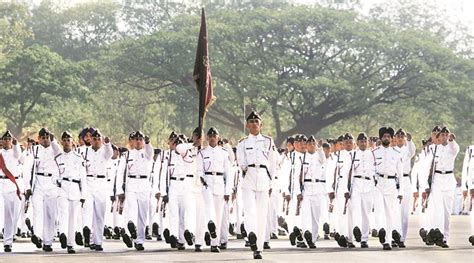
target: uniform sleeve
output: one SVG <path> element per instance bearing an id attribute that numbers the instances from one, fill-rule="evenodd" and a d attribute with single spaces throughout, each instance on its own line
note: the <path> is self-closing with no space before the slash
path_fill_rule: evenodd
<path id="1" fill-rule="evenodd" d="M 233 177 L 231 172 L 232 172 L 231 166 L 228 153 L 227 155 L 226 153 L 226 158 L 224 158 L 224 165 L 223 163 L 225 183 L 224 195 L 230 195 L 232 191 L 232 186 L 233 186 L 232 182 Z"/>
<path id="2" fill-rule="evenodd" d="M 348 154 L 344 156 L 342 165 L 339 170 L 339 178 L 337 178 L 338 182 L 338 190 L 343 192 L 341 193 L 345 193 L 349 192 L 348 186 L 349 174 L 351 170 L 352 164 L 352 155 Z"/>
<path id="3" fill-rule="evenodd" d="M 13 157 L 18 160 L 22 157 L 22 154 L 21 149 L 19 144 L 18 143 L 15 145 L 13 145 Z"/>
<path id="4" fill-rule="evenodd" d="M 396 175 L 398 179 L 399 186 L 398 191 L 398 195 L 403 195 L 403 191 L 404 187 L 402 177 L 403 179 L 403 167 L 402 156 L 400 153 L 396 152 L 395 151 L 397 163 L 396 164 Z"/>
<path id="5" fill-rule="evenodd" d="M 147 160 L 151 161 L 153 159 L 154 153 L 153 147 L 151 143 L 147 143 L 149 144 L 145 144 L 144 148 L 145 150 L 145 156 Z"/>
<path id="6" fill-rule="evenodd" d="M 126 161 L 128 153 L 124 154 L 120 157 L 119 165 L 117 166 L 116 173 L 116 195 L 119 195 L 124 193 L 123 185 L 124 183 L 124 175 L 126 167 Z"/>
<path id="7" fill-rule="evenodd" d="M 162 164 L 161 159 L 162 161 L 162 157 L 163 151 L 157 158 L 153 165 L 153 183 L 152 190 L 154 194 L 159 193 L 160 193 L 161 173 Z"/>
<path id="8" fill-rule="evenodd" d="M 448 141 L 448 150 L 449 154 L 456 156 L 459 153 L 460 149 L 459 145 L 458 144 L 455 140 L 451 141 Z"/>
<path id="9" fill-rule="evenodd" d="M 409 140 L 411 141 L 407 141 L 408 156 L 410 160 L 415 156 L 416 152 L 416 147 L 413 141 L 414 140 Z"/>
<path id="10" fill-rule="evenodd" d="M 81 165 L 79 166 L 80 168 L 79 175 L 80 175 L 81 193 L 81 199 L 86 199 L 88 191 L 87 180 L 86 174 L 85 161 L 82 157 L 82 154 L 80 158 Z"/>
<path id="11" fill-rule="evenodd" d="M 336 168 L 336 160 L 332 159 L 327 159 L 325 168 L 326 188 L 326 189 L 328 193 L 332 193 L 335 192 L 334 187 L 334 175 Z M 334 155 L 333 158 L 335 157 Z"/>
<path id="12" fill-rule="evenodd" d="M 247 167 L 248 164 L 247 164 L 245 156 L 244 141 L 241 141 L 237 146 L 237 153 L 236 151 L 237 162 L 238 166 L 244 171 L 246 171 Z"/>
<path id="13" fill-rule="evenodd" d="M 203 157 L 203 150 L 202 150 L 198 152 L 196 160 L 196 166 L 197 176 L 200 177 L 204 177 Z"/>
<path id="14" fill-rule="evenodd" d="M 104 147 L 103 157 L 108 160 L 109 159 L 111 159 L 113 155 L 113 150 L 112 145 L 109 141 L 109 143 L 105 143 L 104 145 L 105 149 Z"/>
<path id="15" fill-rule="evenodd" d="M 274 178 L 278 177 L 276 175 L 277 157 L 273 140 L 271 138 L 270 140 L 269 160 L 269 167 L 268 167 L 271 179 L 270 182 L 270 189 L 278 187 L 277 182 Z"/>
<path id="16" fill-rule="evenodd" d="M 463 191 L 467 191 L 468 189 L 468 183 L 467 185 L 468 179 L 468 169 L 470 154 L 470 147 L 468 147 L 465 152 L 462 168 L 462 175 L 461 184 L 461 188 Z"/>
<path id="17" fill-rule="evenodd" d="M 169 159 L 170 155 L 169 152 L 167 152 L 168 154 L 163 158 L 161 166 L 160 183 L 159 192 L 163 195 L 167 195 L 167 190 L 166 192 L 167 186 L 167 179 L 169 167 Z"/>
<path id="18" fill-rule="evenodd" d="M 184 155 L 186 154 L 188 150 L 192 149 L 194 147 L 193 143 L 181 143 L 176 146 L 176 153 L 177 151 L 180 155 Z"/>

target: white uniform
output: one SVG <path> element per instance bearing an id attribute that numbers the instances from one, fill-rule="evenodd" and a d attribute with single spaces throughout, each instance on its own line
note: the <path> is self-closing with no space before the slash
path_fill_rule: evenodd
<path id="1" fill-rule="evenodd" d="M 211 221 L 215 224 L 217 237 L 211 239 L 211 246 L 216 246 L 220 245 L 220 235 L 222 223 L 222 218 L 224 206 L 224 195 L 230 195 L 232 188 L 231 167 L 228 150 L 220 146 L 213 147 L 209 146 L 200 151 L 197 156 L 197 175 L 203 178 L 207 186 L 202 193 L 204 198 L 205 220 L 206 225 Z"/>
<path id="2" fill-rule="evenodd" d="M 83 156 L 74 151 L 60 153 L 55 158 L 57 165 L 57 170 L 52 179 L 60 181 L 60 187 L 58 190 L 58 221 L 60 233 L 64 233 L 67 238 L 67 245 L 73 248 L 78 215 L 80 203 L 80 199 L 85 199 L 87 195 L 86 171 Z"/>
<path id="3" fill-rule="evenodd" d="M 145 230 L 147 223 L 147 216 L 149 208 L 150 198 L 150 194 L 152 190 L 152 182 L 151 173 L 153 162 L 153 147 L 149 144 L 145 144 L 144 148 L 139 150 L 135 149 L 129 150 L 128 157 L 125 168 L 125 177 L 119 176 L 118 179 L 118 185 L 125 183 L 125 198 L 126 206 L 130 211 L 126 213 L 129 215 L 129 219 L 137 225 L 137 240 L 134 242 L 138 244 L 143 244 L 145 239 Z M 117 187 L 117 194 L 124 194 L 123 188 Z M 125 178 L 125 182 L 121 181 Z"/>
<path id="4" fill-rule="evenodd" d="M 462 173 L 462 183 L 461 187 L 463 191 L 467 191 L 468 195 L 467 199 L 471 201 L 467 202 L 472 206 L 472 197 L 470 196 L 470 192 L 474 187 L 474 145 L 470 145 L 466 150 L 463 162 Z M 470 211 L 471 227 L 471 235 L 474 235 L 474 212 Z"/>
<path id="5" fill-rule="evenodd" d="M 55 232 L 55 223 L 57 211 L 57 199 L 58 191 L 57 183 L 52 179 L 53 174 L 57 173 L 57 166 L 54 157 L 61 152 L 57 141 L 53 140 L 50 146 L 45 148 L 41 145 L 34 146 L 33 151 L 33 164 L 28 175 L 27 181 L 31 182 L 31 186 L 33 207 L 33 222 L 34 234 L 39 237 L 42 238 L 44 245 L 52 245 L 53 239 Z"/>
<path id="6" fill-rule="evenodd" d="M 268 205 L 269 197 L 269 191 L 272 187 L 272 180 L 275 175 L 277 159 L 273 141 L 270 137 L 261 134 L 255 135 L 250 134 L 249 136 L 241 140 L 237 147 L 237 162 L 239 166 L 245 173 L 241 181 L 244 215 L 245 213 L 244 222 L 245 228 L 248 233 L 253 232 L 257 238 L 257 251 L 263 251 L 263 246 L 267 220 Z"/>
<path id="7" fill-rule="evenodd" d="M 4 237 L 3 239 L 4 245 L 12 245 L 14 235 L 16 232 L 17 224 L 21 211 L 21 203 L 20 199 L 17 195 L 17 189 L 15 185 L 4 173 L 0 168 L 0 192 L 3 198 L 4 220 Z M 21 150 L 19 144 L 11 146 L 14 148 L 6 150 L 1 148 L 0 153 L 3 157 L 6 167 L 13 175 L 21 191 L 24 189 L 21 176 L 21 162 L 20 164 Z"/>
<path id="8" fill-rule="evenodd" d="M 87 188 L 88 190 L 86 200 L 83 209 L 83 226 L 91 229 L 93 234 L 90 244 L 102 245 L 103 241 L 103 232 L 105 224 L 104 222 L 106 207 L 106 200 L 110 195 L 107 177 L 107 168 L 113 154 L 113 150 L 110 143 L 106 143 L 96 150 L 89 146 L 85 155 L 86 170 L 87 176 Z"/>
<path id="9" fill-rule="evenodd" d="M 372 152 L 369 148 L 363 151 L 359 149 L 355 151 L 351 182 L 351 199 L 352 221 L 352 225 L 359 228 L 362 234 L 361 239 L 362 242 L 367 242 L 368 240 L 370 229 L 370 214 L 372 209 L 373 203 L 374 180 L 373 176 L 374 160 Z"/>
<path id="10" fill-rule="evenodd" d="M 312 235 L 312 242 L 314 243 L 317 239 L 320 226 L 322 210 L 326 207 L 321 203 L 326 201 L 327 192 L 326 189 L 326 178 L 323 170 L 323 166 L 326 160 L 326 158 L 322 148 L 314 153 L 306 153 L 305 164 L 303 164 L 303 175 L 301 179 L 303 185 L 302 189 L 303 199 L 301 203 L 301 208 L 302 226 L 303 232 L 309 231 Z"/>
<path id="11" fill-rule="evenodd" d="M 403 177 L 401 178 L 403 187 L 404 188 L 400 190 L 403 192 L 404 199 L 403 197 L 400 208 L 400 215 L 401 217 L 400 226 L 398 229 L 401 236 L 400 241 L 405 242 L 407 236 L 408 226 L 408 220 L 411 208 L 412 200 L 412 195 L 413 191 L 411 173 L 411 160 L 414 156 L 416 151 L 415 144 L 411 140 L 406 142 L 406 144 L 401 147 L 396 147 L 400 152 L 402 157 L 403 173 Z"/>
<path id="12" fill-rule="evenodd" d="M 454 174 L 454 165 L 455 159 L 459 151 L 459 145 L 454 141 L 448 141 L 447 145 L 435 145 L 434 148 L 433 154 L 428 155 L 427 161 L 426 163 L 431 164 L 434 157 L 434 173 L 432 177 L 430 204 L 435 212 L 433 219 L 433 225 L 432 229 L 439 229 L 443 235 L 443 241 L 447 242 L 449 237 L 449 227 L 450 219 L 453 208 L 454 193 L 457 183 Z M 429 167 L 427 167 L 426 171 L 430 171 Z M 427 181 L 425 185 L 429 184 Z"/>
<path id="13" fill-rule="evenodd" d="M 391 244 L 392 240 L 392 232 L 395 228 L 396 212 L 400 204 L 397 198 L 399 195 L 403 196 L 403 192 L 399 189 L 404 189 L 403 182 L 401 179 L 403 176 L 402 161 L 402 157 L 399 151 L 393 147 L 386 147 L 380 146 L 372 151 L 374 164 L 375 165 L 373 175 L 376 180 L 376 186 L 382 195 L 383 201 L 383 212 L 385 216 L 385 224 L 381 227 L 386 231 L 386 235 L 384 244 Z M 397 182 L 399 182 L 399 186 L 397 188 Z"/>

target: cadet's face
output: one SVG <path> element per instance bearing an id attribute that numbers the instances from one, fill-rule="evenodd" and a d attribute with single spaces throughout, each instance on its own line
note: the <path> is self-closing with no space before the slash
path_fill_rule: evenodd
<path id="1" fill-rule="evenodd" d="M 302 152 L 306 152 L 307 150 L 307 142 L 305 141 L 301 143 L 301 150 Z"/>
<path id="2" fill-rule="evenodd" d="M 251 119 L 253 120 L 248 120 L 246 124 L 246 128 L 248 129 L 250 133 L 254 135 L 258 135 L 260 132 L 262 124 L 260 120 L 256 119 Z"/>
<path id="3" fill-rule="evenodd" d="M 316 151 L 316 142 L 308 142 L 306 145 L 307 151 L 312 153 Z"/>
<path id="4" fill-rule="evenodd" d="M 352 150 L 354 145 L 353 140 L 345 140 L 344 143 L 344 149 L 348 151 L 351 151 Z"/>
<path id="5" fill-rule="evenodd" d="M 49 147 L 51 142 L 50 141 L 50 136 L 40 136 L 39 139 L 39 143 L 44 147 Z"/>
<path id="6" fill-rule="evenodd" d="M 437 132 L 432 132 L 431 135 L 432 142 L 436 144 L 438 143 Z"/>
<path id="7" fill-rule="evenodd" d="M 294 145 L 291 143 L 287 143 L 287 147 L 288 151 L 293 151 L 294 149 Z"/>
<path id="8" fill-rule="evenodd" d="M 102 144 L 102 142 L 101 137 L 94 137 L 93 136 L 91 145 L 97 148 L 99 148 Z"/>
<path id="9" fill-rule="evenodd" d="M 368 143 L 368 141 L 366 140 L 359 140 L 358 139 L 357 144 L 360 150 L 364 150 L 363 151 L 367 149 Z"/>
<path id="10" fill-rule="evenodd" d="M 112 159 L 114 159 L 114 160 L 118 158 L 119 154 L 120 154 L 118 150 L 114 150 L 113 154 Z"/>
<path id="11" fill-rule="evenodd" d="M 337 142 L 336 145 L 336 151 L 338 151 L 342 150 L 344 145 L 343 146 L 343 142 L 339 141 L 341 142 Z"/>
<path id="12" fill-rule="evenodd" d="M 388 146 L 388 144 L 389 146 L 392 140 L 392 136 L 391 138 L 390 134 L 385 133 L 382 138 L 382 143 Z"/>
<path id="13" fill-rule="evenodd" d="M 294 143 L 295 152 L 296 151 L 301 152 L 302 150 L 302 143 L 298 141 Z"/>
<path id="14" fill-rule="evenodd" d="M 135 148 L 139 150 L 143 148 L 144 146 L 144 138 L 136 138 L 132 141 L 134 141 Z"/>
<path id="15" fill-rule="evenodd" d="M 214 147 L 218 144 L 219 138 L 219 136 L 217 135 L 208 135 L 207 137 L 209 145 L 212 147 Z"/>
<path id="16" fill-rule="evenodd" d="M 84 141 L 88 143 L 91 143 L 92 139 L 92 134 L 89 132 L 88 131 L 84 137 Z"/>
<path id="17" fill-rule="evenodd" d="M 407 138 L 403 135 L 399 134 L 400 135 L 397 135 L 395 139 L 396 139 L 397 146 L 398 144 L 399 146 L 404 144 L 406 139 Z"/>
<path id="18" fill-rule="evenodd" d="M 323 150 L 325 154 L 326 158 L 328 158 L 329 157 L 331 152 L 331 148 L 329 147 L 324 147 Z"/>
<path id="19" fill-rule="evenodd" d="M 193 134 L 192 137 L 193 142 L 196 144 L 201 144 L 201 141 L 202 137 L 201 137 L 197 134 Z"/>
<path id="20" fill-rule="evenodd" d="M 449 133 L 441 133 L 439 137 L 438 138 L 438 142 L 441 144 L 446 144 L 449 138 Z"/>
<path id="21" fill-rule="evenodd" d="M 70 151 L 72 148 L 72 139 L 70 138 L 64 138 L 62 139 L 61 140 L 61 144 L 63 147 L 64 151 Z"/>
<path id="22" fill-rule="evenodd" d="M 7 148 L 11 148 L 12 144 L 12 138 L 3 138 L 3 140 L 2 147 Z"/>

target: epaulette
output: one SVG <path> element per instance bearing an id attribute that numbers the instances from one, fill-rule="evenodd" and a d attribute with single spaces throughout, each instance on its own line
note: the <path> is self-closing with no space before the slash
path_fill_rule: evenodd
<path id="1" fill-rule="evenodd" d="M 55 160 L 60 156 L 63 154 L 61 153 L 60 153 L 54 157 Z"/>
<path id="2" fill-rule="evenodd" d="M 248 138 L 248 136 L 245 137 L 239 140 L 239 143 Z"/>
<path id="3" fill-rule="evenodd" d="M 380 146 L 377 146 L 376 148 L 371 151 L 374 152 L 380 148 Z"/>
<path id="4" fill-rule="evenodd" d="M 77 156 L 82 158 L 82 155 L 79 153 L 74 151 L 73 153 Z"/>
<path id="5" fill-rule="evenodd" d="M 221 149 L 227 152 L 229 151 L 224 147 L 221 146 Z"/>
<path id="6" fill-rule="evenodd" d="M 394 147 L 391 148 L 398 153 L 399 153 L 401 152 Z"/>

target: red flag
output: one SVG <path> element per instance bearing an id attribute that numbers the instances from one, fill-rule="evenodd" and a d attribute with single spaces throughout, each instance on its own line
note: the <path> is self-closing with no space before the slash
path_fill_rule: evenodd
<path id="1" fill-rule="evenodd" d="M 16 181 L 15 177 L 7 168 L 2 154 L 0 154 L 0 168 L 3 172 L 8 178 L 9 179 L 14 183 L 17 189 L 16 193 L 17 195 L 20 199 L 21 201 L 20 191 L 19 187 Z"/>
<path id="2" fill-rule="evenodd" d="M 199 93 L 199 126 L 202 130 L 205 115 L 208 109 L 216 99 L 213 95 L 212 79 L 211 74 L 210 63 L 208 51 L 208 39 L 206 22 L 204 9 L 203 7 L 202 12 L 201 25 L 199 35 L 194 69 L 193 76 L 194 81 L 196 82 L 196 86 Z"/>

